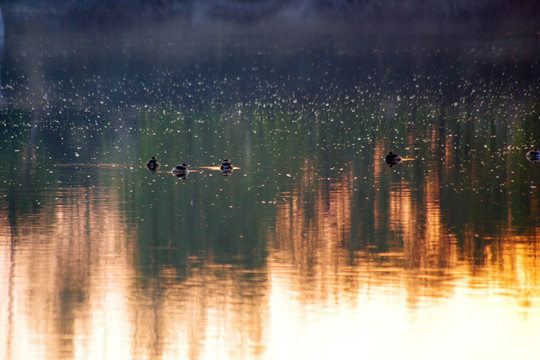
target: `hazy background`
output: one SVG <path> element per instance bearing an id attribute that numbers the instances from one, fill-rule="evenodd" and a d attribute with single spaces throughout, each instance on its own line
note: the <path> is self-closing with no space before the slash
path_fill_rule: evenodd
<path id="1" fill-rule="evenodd" d="M 200 1 L 188 0 L 85 0 L 78 1 L 48 0 L 43 1 L 33 0 L 4 0 L 2 4 L 3 10 L 11 17 L 21 16 L 42 18 L 46 16 L 67 19 L 94 18 L 94 19 L 147 17 L 162 18 L 181 17 L 193 23 L 212 21 L 232 21 L 242 23 L 275 22 L 307 23 L 319 21 L 339 20 L 343 21 L 377 23 L 381 21 L 404 21 L 435 20 L 439 21 L 464 20 L 475 22 L 498 19 L 502 22 L 517 18 L 537 19 L 539 14 L 537 1 L 531 0 L 512 1 L 504 0 L 387 0 L 258 0 L 251 1 L 241 0 L 204 0 Z"/>

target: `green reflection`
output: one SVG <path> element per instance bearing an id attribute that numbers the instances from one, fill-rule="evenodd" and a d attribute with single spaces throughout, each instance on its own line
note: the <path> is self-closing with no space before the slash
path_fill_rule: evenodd
<path id="1" fill-rule="evenodd" d="M 538 102 L 509 103 L 499 96 L 477 97 L 472 103 L 438 104 L 436 99 L 399 99 L 388 115 L 388 99 L 365 102 L 359 97 L 315 108 L 300 106 L 259 107 L 241 104 L 176 109 L 162 108 L 132 111 L 118 119 L 118 113 L 83 115 L 75 113 L 66 115 L 59 122 L 55 116 L 4 109 L 1 115 L 3 127 L 2 154 L 5 201 L 21 215 L 31 213 L 66 185 L 103 186 L 120 189 L 129 222 L 135 222 L 144 256 L 160 253 L 164 259 L 143 259 L 143 264 L 158 264 L 172 260 L 180 265 L 192 253 L 218 250 L 226 262 L 240 254 L 253 266 L 264 266 L 266 228 L 274 213 L 274 204 L 282 193 L 299 186 L 299 180 L 310 169 L 310 177 L 334 181 L 348 164 L 354 164 L 353 210 L 362 217 L 353 223 L 350 243 L 353 250 L 375 243 L 380 251 L 389 250 L 387 228 L 374 229 L 374 211 L 384 220 L 393 217 L 386 205 L 399 183 L 407 183 L 415 204 L 423 207 L 430 173 L 437 176 L 437 193 L 447 227 L 463 239 L 469 230 L 489 236 L 496 235 L 510 218 L 511 226 L 520 234 L 535 225 L 533 204 L 538 168 L 525 160 L 524 154 L 533 144 L 537 132 Z M 412 160 L 387 171 L 374 173 L 374 165 L 389 148 Z M 230 157 L 240 169 L 228 178 L 205 167 L 218 165 L 223 157 Z M 184 182 L 169 174 L 173 165 L 187 162 L 194 170 Z M 153 154 L 163 164 L 158 173 L 152 174 L 141 165 Z M 309 199 L 303 206 L 309 208 L 315 200 Z"/>

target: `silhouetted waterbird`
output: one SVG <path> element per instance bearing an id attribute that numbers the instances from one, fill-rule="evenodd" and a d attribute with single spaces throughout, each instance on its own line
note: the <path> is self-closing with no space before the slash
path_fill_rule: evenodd
<path id="1" fill-rule="evenodd" d="M 398 155 L 390 151 L 388 155 L 385 156 L 385 163 L 389 165 L 391 167 L 396 165 L 402 162 L 402 158 Z"/>
<path id="2" fill-rule="evenodd" d="M 160 166 L 158 162 L 155 157 L 152 157 L 146 164 L 146 166 L 149 170 L 154 171 Z"/>

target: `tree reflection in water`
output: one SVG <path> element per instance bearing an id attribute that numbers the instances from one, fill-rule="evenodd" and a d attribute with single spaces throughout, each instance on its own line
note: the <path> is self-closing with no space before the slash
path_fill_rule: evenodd
<path id="1" fill-rule="evenodd" d="M 361 43 L 351 38 L 286 38 L 276 47 L 262 48 L 257 37 L 239 45 L 232 39 L 221 39 L 239 52 L 228 55 L 220 41 L 197 46 L 182 37 L 138 43 L 136 34 L 95 45 L 93 35 L 76 35 L 71 43 L 63 33 L 53 36 L 10 34 L 4 81 L 11 102 L 0 110 L 0 173 L 3 184 L 0 190 L 0 294 L 0 357 L 15 359 L 45 358 L 66 359 L 102 358 L 119 359 L 223 358 L 345 358 L 361 349 L 366 357 L 434 358 L 431 348 L 448 350 L 447 357 L 459 358 L 463 348 L 490 357 L 529 355 L 537 350 L 538 313 L 539 167 L 524 158 L 539 137 L 539 102 L 535 92 L 538 57 L 525 52 L 516 60 L 514 43 L 500 46 L 495 53 L 475 42 L 446 48 L 420 41 L 413 49 L 393 42 Z M 211 167 L 228 155 L 234 158 L 235 174 L 225 177 Z M 170 168 L 184 161 L 194 168 L 182 182 L 170 174 Z M 383 160 L 390 149 L 409 160 L 390 168 Z M 148 172 L 144 163 L 155 155 L 165 171 Z M 160 48 L 169 56 L 155 60 Z"/>

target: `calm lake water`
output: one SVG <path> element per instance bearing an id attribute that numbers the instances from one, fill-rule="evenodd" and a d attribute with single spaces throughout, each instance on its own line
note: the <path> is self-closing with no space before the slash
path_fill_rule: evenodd
<path id="1" fill-rule="evenodd" d="M 2 104 L 0 120 L 0 359 L 537 359 L 540 353 L 540 168 L 526 159 L 526 152 L 540 145 L 540 50 L 538 33 L 510 33 L 498 36 L 381 36 L 366 32 L 333 34 L 236 30 L 229 27 L 207 29 L 168 25 L 128 29 L 33 27 L 19 24 L 15 31 L 7 29 L 2 65 Z M 405 158 L 401 164 L 390 168 L 383 160 L 390 149 Z M 185 180 L 171 174 L 172 167 L 185 162 L 192 168 Z M 227 177 L 217 168 L 225 157 L 236 167 Z M 154 174 L 144 167 L 152 155 L 162 164 Z"/>

